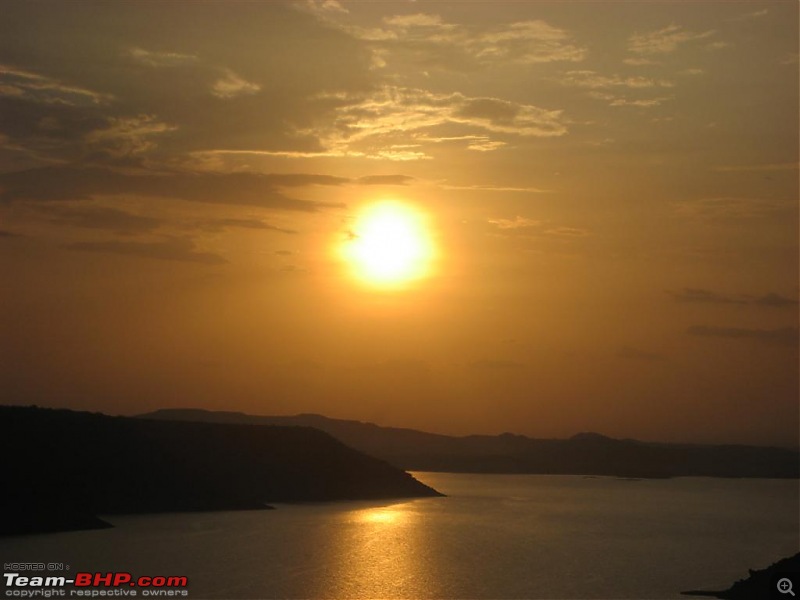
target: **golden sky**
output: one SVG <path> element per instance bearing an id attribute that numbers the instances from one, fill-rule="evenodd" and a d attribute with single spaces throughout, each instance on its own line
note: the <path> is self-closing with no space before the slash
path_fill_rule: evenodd
<path id="1" fill-rule="evenodd" d="M 0 385 L 5 403 L 71 407 L 125 415 L 181 405 L 275 415 L 308 412 L 454 434 L 511 432 L 558 438 L 588 430 L 645 440 L 798 444 L 798 2 L 358 2 L 319 0 L 305 2 L 4 2 L 0 30 L 0 264 L 2 268 Z"/>

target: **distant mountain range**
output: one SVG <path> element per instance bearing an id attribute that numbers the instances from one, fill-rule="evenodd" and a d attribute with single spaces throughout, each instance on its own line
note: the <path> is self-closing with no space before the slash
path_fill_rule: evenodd
<path id="1" fill-rule="evenodd" d="M 348 447 L 321 430 L 308 427 L 282 427 L 227 423 L 159 421 L 63 410 L 0 406 L 0 454 L 4 459 L 0 500 L 0 534 L 18 534 L 109 526 L 96 515 L 267 508 L 266 503 L 279 502 L 381 499 L 442 495 L 385 462 Z"/>
<path id="2" fill-rule="evenodd" d="M 139 417 L 161 420 L 313 427 L 329 434 L 350 447 L 390 463 L 403 470 L 485 473 L 573 474 L 643 478 L 691 476 L 765 478 L 800 478 L 800 452 L 782 448 L 738 445 L 699 445 L 654 443 L 625 439 L 614 439 L 595 433 L 580 433 L 568 439 L 536 439 L 514 434 L 491 435 L 450 436 L 347 420 L 332 419 L 315 413 L 290 416 L 258 416 L 235 412 L 222 412 L 197 409 L 162 409 Z"/>

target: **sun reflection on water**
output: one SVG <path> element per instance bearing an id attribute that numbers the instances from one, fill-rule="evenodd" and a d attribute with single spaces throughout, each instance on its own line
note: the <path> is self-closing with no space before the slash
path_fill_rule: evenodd
<path id="1" fill-rule="evenodd" d="M 353 519 L 357 522 L 364 523 L 387 524 L 400 524 L 408 514 L 403 509 L 379 507 L 381 508 L 367 509 L 353 513 Z"/>
<path id="2" fill-rule="evenodd" d="M 338 544 L 333 549 L 333 562 L 329 566 L 331 589 L 324 590 L 325 597 L 368 598 L 414 598 L 429 597 L 436 592 L 435 561 L 432 557 L 422 516 L 413 501 L 391 505 L 356 509 L 343 515 L 346 534 L 338 537 Z"/>

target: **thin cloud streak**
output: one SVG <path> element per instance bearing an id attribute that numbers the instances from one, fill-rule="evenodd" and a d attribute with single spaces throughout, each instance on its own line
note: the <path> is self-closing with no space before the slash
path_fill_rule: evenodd
<path id="1" fill-rule="evenodd" d="M 734 339 L 772 345 L 794 347 L 798 346 L 798 338 L 800 334 L 797 327 L 787 327 L 772 329 L 755 329 L 698 325 L 687 328 L 687 333 L 692 336 Z"/>
<path id="2" fill-rule="evenodd" d="M 271 175 L 252 173 L 164 172 L 139 171 L 134 174 L 93 167 L 80 168 L 66 167 L 47 167 L 0 175 L 0 202 L 23 201 L 44 201 L 88 200 L 100 194 L 115 195 L 126 194 L 153 197 L 163 197 L 212 204 L 245 205 L 291 211 L 314 212 L 327 208 L 340 208 L 343 204 L 300 200 L 285 195 L 281 188 L 316 184 L 323 185 L 340 185 L 340 178 L 322 175 L 288 174 Z"/>
<path id="3" fill-rule="evenodd" d="M 120 255 L 139 258 L 195 263 L 210 265 L 221 265 L 229 262 L 224 258 L 214 253 L 198 251 L 192 241 L 180 238 L 171 238 L 163 241 L 151 242 L 117 241 L 91 242 L 76 242 L 64 245 L 63 248 L 79 251 Z"/>
<path id="4" fill-rule="evenodd" d="M 630 37 L 628 47 L 629 51 L 638 54 L 666 54 L 674 52 L 680 46 L 689 42 L 706 39 L 716 34 L 716 30 L 709 30 L 702 32 L 687 31 L 675 23 L 658 30 L 641 34 L 635 34 Z"/>

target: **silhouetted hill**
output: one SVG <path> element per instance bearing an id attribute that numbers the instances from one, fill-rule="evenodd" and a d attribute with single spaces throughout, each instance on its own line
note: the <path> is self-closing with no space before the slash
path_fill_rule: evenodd
<path id="1" fill-rule="evenodd" d="M 496 473 L 580 474 L 644 478 L 686 476 L 794 478 L 800 477 L 800 453 L 788 449 L 737 445 L 696 445 L 651 443 L 610 438 L 596 433 L 580 433 L 567 440 L 533 438 L 507 433 L 495 436 L 479 435 L 456 437 L 422 432 L 410 429 L 386 427 L 355 421 L 331 419 L 320 415 L 304 414 L 293 416 L 256 416 L 235 412 L 218 412 L 195 409 L 164 409 L 143 416 L 151 419 L 309 426 L 325 431 L 349 446 L 406 470 L 457 472 Z"/>
<path id="2" fill-rule="evenodd" d="M 777 584 L 780 579 L 788 576 L 796 587 L 800 581 L 800 553 L 791 557 L 783 559 L 762 570 L 749 570 L 749 577 L 739 580 L 726 590 L 718 591 L 708 591 L 696 590 L 681 592 L 683 595 L 713 597 L 725 600 L 746 600 L 765 599 L 777 597 L 791 597 L 786 593 L 782 594 L 777 591 Z"/>
<path id="3" fill-rule="evenodd" d="M 440 494 L 387 463 L 350 448 L 318 429 L 296 426 L 273 426 L 148 420 L 71 411 L 18 407 L 0 407 L 0 450 L 4 458 L 3 492 L 0 496 L 0 533 L 22 533 L 103 526 L 94 515 L 183 511 L 264 508 L 267 502 L 317 501 L 431 496 Z"/>

